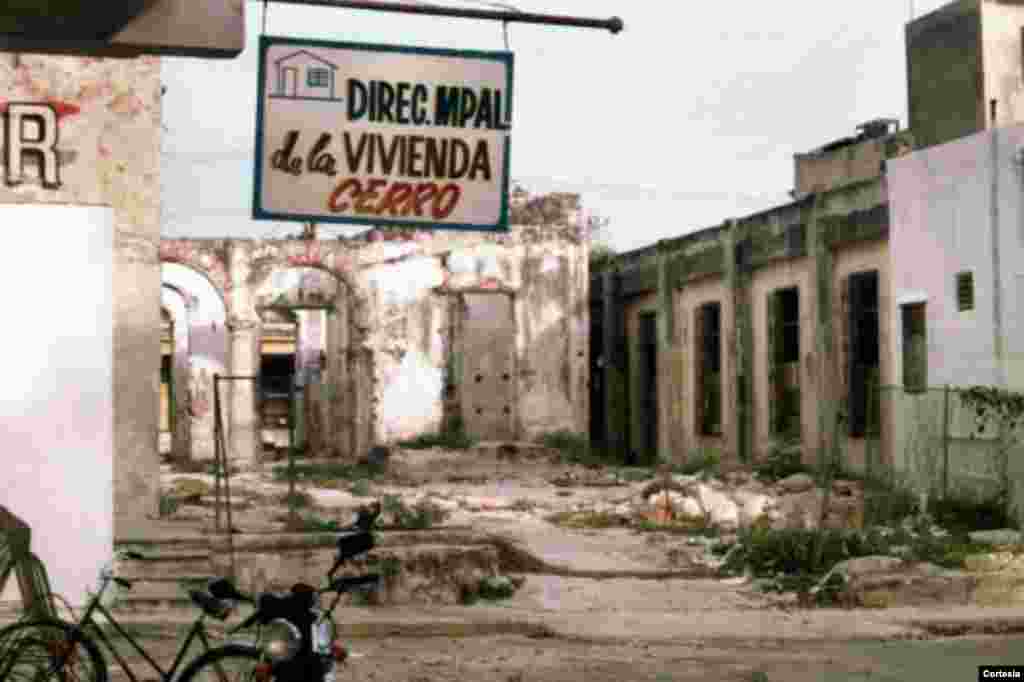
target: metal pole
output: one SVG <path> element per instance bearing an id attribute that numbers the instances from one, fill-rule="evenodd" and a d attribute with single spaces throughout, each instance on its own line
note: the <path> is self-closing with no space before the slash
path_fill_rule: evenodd
<path id="1" fill-rule="evenodd" d="M 277 3 L 320 6 L 349 9 L 366 10 L 458 18 L 500 21 L 507 23 L 525 23 L 603 29 L 616 35 L 624 29 L 624 23 L 621 18 L 597 19 L 512 11 L 504 11 L 446 7 L 426 4 L 405 4 L 394 2 L 380 2 L 364 0 L 270 0 Z"/>
<path id="2" fill-rule="evenodd" d="M 295 409 L 295 377 L 293 375 L 289 384 L 289 395 L 288 426 L 289 430 L 288 451 L 288 472 L 289 486 L 288 490 L 289 516 L 289 523 L 294 528 L 297 521 L 297 513 L 295 505 L 295 460 L 294 433 L 295 421 L 294 417 Z"/>
<path id="3" fill-rule="evenodd" d="M 949 410 L 949 404 L 950 388 L 948 384 L 944 388 L 944 394 L 943 405 L 944 409 L 943 420 L 943 462 L 942 485 L 942 499 L 946 499 L 948 493 L 949 471 L 950 442 L 949 425 L 950 421 Z"/>
<path id="4" fill-rule="evenodd" d="M 221 431 L 223 426 L 219 418 L 220 412 L 218 382 L 219 384 L 219 376 L 214 373 L 214 398 L 215 424 L 215 453 L 214 469 L 215 483 L 215 529 L 218 533 L 222 531 L 221 492 Z"/>
<path id="5" fill-rule="evenodd" d="M 234 530 L 231 506 L 230 480 L 230 472 L 228 464 L 227 449 L 223 440 L 224 433 L 220 402 L 219 386 L 221 378 L 235 378 L 233 377 L 222 377 L 215 373 L 214 378 L 215 400 L 215 422 L 220 424 L 219 432 L 221 445 L 220 449 L 221 457 L 219 467 L 223 467 L 226 502 L 227 532 L 230 557 L 230 576 L 234 581 L 237 577 L 233 539 Z"/>

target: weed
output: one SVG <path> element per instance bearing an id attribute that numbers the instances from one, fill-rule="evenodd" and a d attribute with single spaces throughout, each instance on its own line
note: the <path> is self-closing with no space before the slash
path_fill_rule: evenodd
<path id="1" fill-rule="evenodd" d="M 385 495 L 381 501 L 382 511 L 393 518 L 393 526 L 399 529 L 413 530 L 426 529 L 443 522 L 449 515 L 448 511 L 427 499 L 422 499 L 410 507 L 398 495 Z"/>
<path id="2" fill-rule="evenodd" d="M 651 469 L 641 468 L 624 468 L 619 471 L 619 476 L 623 481 L 630 482 L 637 482 L 651 479 L 656 476 L 655 472 Z"/>
<path id="3" fill-rule="evenodd" d="M 766 458 L 754 466 L 754 471 L 759 478 L 767 482 L 775 482 L 797 473 L 810 473 L 808 468 L 802 463 L 801 452 L 797 444 L 787 441 L 773 446 Z"/>
<path id="4" fill-rule="evenodd" d="M 360 497 L 366 497 L 370 495 L 370 485 L 368 479 L 359 479 L 350 486 L 349 491 L 354 495 Z"/>
<path id="5" fill-rule="evenodd" d="M 300 517 L 299 523 L 296 529 L 299 532 L 325 532 L 329 533 L 338 532 L 341 527 L 337 521 L 324 519 L 314 515 Z"/>
<path id="6" fill-rule="evenodd" d="M 379 568 L 381 576 L 388 578 L 395 577 L 400 573 L 401 567 L 401 560 L 394 556 L 387 556 L 380 561 Z"/>
<path id="7" fill-rule="evenodd" d="M 164 518 L 169 517 L 174 515 L 181 505 L 182 500 L 178 497 L 166 491 L 161 491 L 159 498 L 159 517 Z"/>
<path id="8" fill-rule="evenodd" d="M 549 515 L 545 519 L 552 524 L 570 528 L 588 528 L 592 529 L 622 527 L 628 523 L 625 519 L 618 515 L 607 512 L 588 511 L 576 512 L 566 511 Z"/>
<path id="9" fill-rule="evenodd" d="M 717 545 L 711 551 L 724 558 L 721 570 L 724 575 L 737 575 L 748 571 L 761 580 L 762 589 L 768 591 L 807 591 L 821 580 L 835 564 L 848 559 L 876 555 L 899 556 L 909 561 L 931 563 L 946 568 L 962 568 L 966 556 L 992 550 L 990 546 L 971 542 L 962 536 L 951 534 L 938 535 L 931 531 L 932 520 L 922 515 L 913 523 L 894 529 L 878 527 L 866 531 L 831 529 L 821 530 L 753 528 L 741 530 L 735 543 Z M 819 604 L 832 603 L 843 585 L 837 583 L 826 585 L 815 595 Z"/>
<path id="10" fill-rule="evenodd" d="M 638 532 L 661 532 L 691 536 L 695 535 L 712 538 L 718 537 L 721 533 L 720 529 L 709 522 L 706 517 L 680 517 L 664 523 L 660 523 L 644 518 L 640 518 L 635 522 L 634 527 Z"/>
<path id="11" fill-rule="evenodd" d="M 685 462 L 679 465 L 674 468 L 675 473 L 686 475 L 694 475 L 699 473 L 703 473 L 710 476 L 717 474 L 721 461 L 721 455 L 715 448 L 702 448 L 692 452 Z"/>
<path id="12" fill-rule="evenodd" d="M 281 499 L 282 504 L 295 509 L 307 508 L 313 506 L 313 498 L 306 492 L 297 490 L 283 495 Z"/>
<path id="13" fill-rule="evenodd" d="M 411 439 L 397 442 L 398 447 L 409 449 L 428 449 L 436 447 L 452 450 L 462 450 L 472 448 L 476 441 L 466 434 L 464 424 L 461 417 L 452 417 L 439 432 L 422 434 Z"/>
<path id="14" fill-rule="evenodd" d="M 491 600 L 497 600 L 510 598 L 515 592 L 516 588 L 511 579 L 505 576 L 489 576 L 481 579 L 479 586 L 479 594 L 482 599 Z"/>
<path id="15" fill-rule="evenodd" d="M 901 481 L 890 484 L 883 481 L 865 479 L 865 522 L 874 525 L 899 524 L 904 518 L 916 516 L 921 511 L 919 497 L 906 482 Z"/>
<path id="16" fill-rule="evenodd" d="M 969 493 L 960 492 L 943 499 L 929 501 L 929 513 L 935 520 L 937 524 L 955 533 L 965 533 L 971 530 L 992 530 L 1016 527 L 1016 521 L 1008 512 L 1004 496 L 998 495 L 987 498 L 978 497 Z"/>
<path id="17" fill-rule="evenodd" d="M 295 464 L 294 473 L 296 480 L 307 481 L 318 487 L 333 487 L 340 481 L 357 481 L 361 479 L 374 479 L 384 471 L 382 466 L 365 463 L 325 462 Z M 275 481 L 283 482 L 289 480 L 290 474 L 288 465 L 280 465 L 273 468 L 272 475 Z"/>

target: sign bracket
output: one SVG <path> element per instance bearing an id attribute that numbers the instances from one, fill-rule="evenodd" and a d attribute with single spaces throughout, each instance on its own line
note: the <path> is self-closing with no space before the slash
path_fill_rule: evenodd
<path id="1" fill-rule="evenodd" d="M 600 19 L 511 11 L 488 10 L 469 8 L 457 8 L 426 4 L 404 4 L 397 2 L 381 2 L 365 0 L 269 0 L 269 2 L 350 9 L 366 10 L 458 18 L 537 24 L 571 27 L 605 29 L 616 35 L 624 29 L 624 21 L 618 17 Z"/>

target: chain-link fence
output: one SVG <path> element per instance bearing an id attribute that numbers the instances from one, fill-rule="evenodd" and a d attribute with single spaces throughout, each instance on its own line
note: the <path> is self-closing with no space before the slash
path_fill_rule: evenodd
<path id="1" fill-rule="evenodd" d="M 913 502 L 925 509 L 931 501 L 952 499 L 981 501 L 994 499 L 1005 490 L 1011 502 L 1024 499 L 1016 490 L 1017 479 L 1024 479 L 1008 461 L 1013 455 L 996 427 L 989 425 L 980 434 L 976 412 L 965 405 L 961 398 L 962 390 L 953 387 L 931 388 L 911 392 L 900 386 L 881 386 L 870 392 L 871 400 L 878 400 L 878 410 L 870 409 L 865 450 L 866 505 L 869 515 L 890 515 L 892 505 L 910 506 Z"/>

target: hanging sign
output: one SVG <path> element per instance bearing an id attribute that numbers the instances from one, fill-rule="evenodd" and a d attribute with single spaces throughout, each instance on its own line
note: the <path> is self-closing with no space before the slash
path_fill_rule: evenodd
<path id="1" fill-rule="evenodd" d="M 352 223 L 365 225 L 499 231 L 508 229 L 508 183 L 513 57 L 509 52 L 479 52 L 313 41 L 262 36 L 260 46 L 253 215 L 254 219 Z"/>

